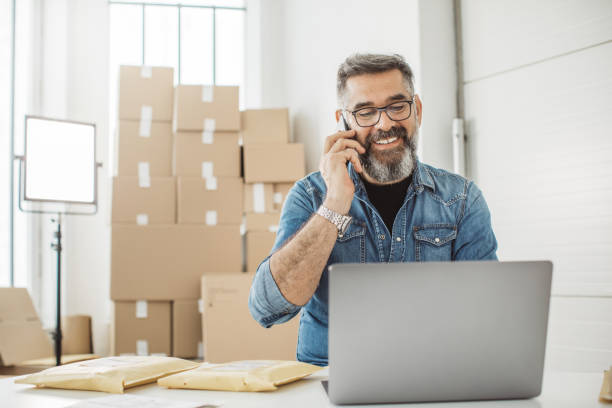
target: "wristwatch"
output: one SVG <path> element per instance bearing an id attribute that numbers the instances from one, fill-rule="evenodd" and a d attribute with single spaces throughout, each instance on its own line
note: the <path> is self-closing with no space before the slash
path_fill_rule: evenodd
<path id="1" fill-rule="evenodd" d="M 345 232 L 352 221 L 352 217 L 345 215 L 340 214 L 321 205 L 316 213 L 329 221 L 337 227 L 338 231 L 338 236 L 342 237 Z"/>

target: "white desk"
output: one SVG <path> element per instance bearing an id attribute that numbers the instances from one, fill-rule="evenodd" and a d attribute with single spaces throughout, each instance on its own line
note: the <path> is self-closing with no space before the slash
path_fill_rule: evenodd
<path id="1" fill-rule="evenodd" d="M 128 393 L 136 395 L 199 402 L 209 402 L 218 401 L 224 403 L 224 407 L 230 408 L 237 407 L 259 407 L 266 408 L 275 407 L 292 408 L 333 407 L 319 381 L 327 378 L 327 369 L 304 380 L 281 387 L 278 391 L 266 393 L 240 393 L 188 390 L 170 390 L 151 384 L 130 389 Z M 545 372 L 543 391 L 538 398 L 527 400 L 491 401 L 444 403 L 382 405 L 382 407 L 441 408 L 469 407 L 486 408 L 498 407 L 533 408 L 570 408 L 611 407 L 611 405 L 598 402 L 598 396 L 604 374 L 555 372 Z M 32 386 L 15 384 L 12 378 L 0 380 L 0 408 L 53 408 L 66 407 L 80 400 L 108 395 L 99 392 L 46 389 L 36 389 Z"/>

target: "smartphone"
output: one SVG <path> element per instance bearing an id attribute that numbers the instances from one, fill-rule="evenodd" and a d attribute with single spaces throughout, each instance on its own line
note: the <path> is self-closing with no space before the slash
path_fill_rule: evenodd
<path id="1" fill-rule="evenodd" d="M 347 122 L 344 117 L 345 116 L 341 114 L 341 117 L 337 125 L 337 130 L 339 130 L 346 131 L 351 130 Z"/>

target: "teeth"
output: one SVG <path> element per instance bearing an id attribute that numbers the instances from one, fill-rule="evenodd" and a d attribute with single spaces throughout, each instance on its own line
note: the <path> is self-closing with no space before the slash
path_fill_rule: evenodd
<path id="1" fill-rule="evenodd" d="M 393 138 L 384 139 L 374 142 L 377 144 L 388 144 L 393 142 L 398 139 L 396 138 L 398 137 L 391 137 Z"/>

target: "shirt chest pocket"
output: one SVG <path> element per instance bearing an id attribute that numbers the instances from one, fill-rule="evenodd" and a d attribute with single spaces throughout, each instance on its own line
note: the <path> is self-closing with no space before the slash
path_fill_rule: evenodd
<path id="1" fill-rule="evenodd" d="M 417 226 L 413 228 L 415 243 L 415 259 L 417 262 L 422 261 L 452 261 L 453 246 L 457 235 L 457 229 L 455 225 L 449 224 L 431 224 L 429 225 Z"/>
<path id="2" fill-rule="evenodd" d="M 349 262 L 354 263 L 365 263 L 365 235 L 366 227 L 364 222 L 354 218 L 345 233 L 337 236 L 336 243 L 331 254 L 329 263 Z"/>

